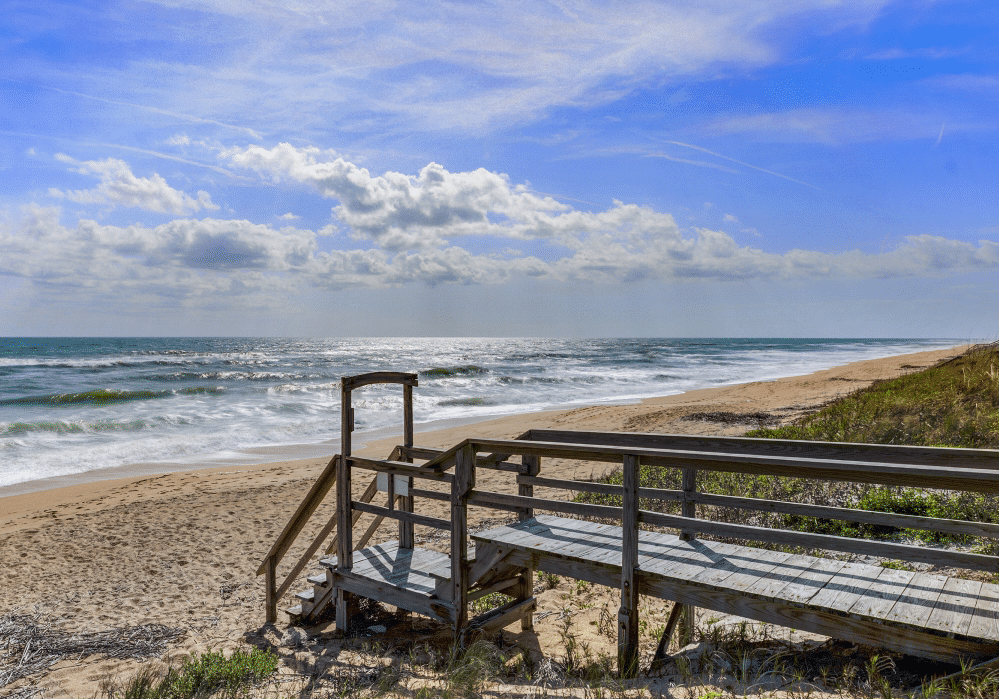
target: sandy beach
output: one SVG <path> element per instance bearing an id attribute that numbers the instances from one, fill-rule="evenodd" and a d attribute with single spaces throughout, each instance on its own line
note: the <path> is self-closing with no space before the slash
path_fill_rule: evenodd
<path id="1" fill-rule="evenodd" d="M 248 466 L 226 467 L 87 482 L 27 494 L 0 496 L 0 616 L 12 614 L 37 615 L 39 622 L 69 632 L 93 632 L 117 627 L 159 624 L 183 630 L 183 638 L 169 646 L 166 659 L 209 648 L 228 650 L 265 639 L 279 645 L 287 633 L 287 617 L 282 613 L 276 628 L 264 628 L 263 581 L 254 571 L 329 457 Z M 959 353 L 962 347 L 853 363 L 804 376 L 701 390 L 627 405 L 598 405 L 569 410 L 519 415 L 417 434 L 416 444 L 446 449 L 467 436 L 513 437 L 533 427 L 644 432 L 737 435 L 755 427 L 761 419 L 789 421 L 833 399 L 875 381 L 923 368 Z M 0 693 L 33 683 L 46 689 L 46 697 L 93 697 L 102 679 L 133 670 L 139 662 L 93 656 L 62 660 L 43 673 L 1 689 Z M 366 443 L 356 454 L 385 457 L 401 437 L 369 440 L 359 433 L 354 440 Z M 579 472 L 579 464 L 545 464 L 544 475 L 600 476 L 595 471 Z M 538 622 L 538 642 L 542 651 L 553 630 Z M 309 539 L 307 531 L 285 561 L 288 568 Z M 332 512 L 332 497 L 314 520 L 316 530 Z M 422 512 L 443 517 L 442 503 L 431 502 Z M 487 477 L 482 486 L 509 489 L 509 479 L 492 484 Z M 284 658 L 286 672 L 296 663 L 294 650 Z M 482 527 L 481 513 L 475 513 L 469 526 Z M 395 538 L 387 525 L 379 533 L 381 539 Z M 367 484 L 367 478 L 354 481 L 358 491 Z M 292 605 L 290 594 L 280 607 Z"/>

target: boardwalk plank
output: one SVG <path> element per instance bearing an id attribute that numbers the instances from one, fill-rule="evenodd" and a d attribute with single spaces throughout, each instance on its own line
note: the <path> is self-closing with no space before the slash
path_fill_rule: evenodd
<path id="1" fill-rule="evenodd" d="M 975 609 L 982 586 L 982 582 L 955 578 L 948 578 L 933 610 L 926 624 L 927 628 L 935 629 L 962 636 L 966 634 L 974 616 Z"/>
<path id="2" fill-rule="evenodd" d="M 864 597 L 860 598 L 849 610 L 850 615 L 879 619 L 885 618 L 904 591 L 915 573 L 911 571 L 897 570 L 884 567 L 876 580 L 868 589 Z"/>
<path id="3" fill-rule="evenodd" d="M 847 613 L 877 580 L 882 568 L 859 563 L 846 563 L 825 586 L 808 601 L 809 606 Z"/>
<path id="4" fill-rule="evenodd" d="M 968 630 L 968 636 L 975 638 L 981 638 L 999 640 L 999 586 L 989 583 L 984 583 L 980 591 L 973 618 Z"/>
<path id="5" fill-rule="evenodd" d="M 923 626 L 930 616 L 946 582 L 947 578 L 943 576 L 920 573 L 916 573 L 889 613 L 884 618 L 889 621 L 899 622 L 912 626 Z"/>

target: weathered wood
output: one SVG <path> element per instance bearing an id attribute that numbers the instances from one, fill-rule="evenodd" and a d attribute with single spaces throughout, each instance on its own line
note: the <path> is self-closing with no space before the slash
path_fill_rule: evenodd
<path id="1" fill-rule="evenodd" d="M 841 615 L 746 595 L 732 594 L 724 590 L 689 585 L 672 580 L 651 578 L 643 579 L 642 593 L 674 600 L 678 602 L 779 625 L 813 632 L 853 642 L 882 647 L 945 662 L 953 662 L 959 657 L 986 658 L 999 654 L 999 643 L 978 640 L 951 638 L 904 627 L 886 627 L 884 623 Z"/>
<path id="2" fill-rule="evenodd" d="M 466 625 L 468 618 L 467 600 L 468 590 L 467 511 L 469 496 L 475 484 L 476 453 L 470 444 L 456 452 L 455 474 L 452 483 L 451 506 L 451 554 L 452 598 L 455 612 L 454 628 L 457 632 Z"/>
<path id="3" fill-rule="evenodd" d="M 370 483 L 360 497 L 358 501 L 368 503 L 373 499 L 377 492 L 376 478 L 372 478 Z M 335 533 L 330 543 L 327 547 L 325 553 L 329 554 L 336 550 L 338 545 L 338 538 Z M 351 516 L 351 530 L 363 514 L 359 511 L 354 511 Z M 361 546 L 354 546 L 355 549 Z"/>
<path id="4" fill-rule="evenodd" d="M 467 639 L 476 632 L 489 636 L 498 632 L 524 616 L 533 612 L 536 608 L 536 599 L 532 597 L 525 600 L 514 600 L 471 620 L 468 624 L 463 636 Z"/>
<path id="5" fill-rule="evenodd" d="M 423 489 L 412 488 L 410 492 L 415 497 L 420 497 L 440 501 L 449 501 L 450 497 L 449 493 L 442 492 Z"/>
<path id="6" fill-rule="evenodd" d="M 974 616 L 968 630 L 968 635 L 974 637 L 999 638 L 999 586 L 985 582 L 981 588 L 976 605 Z"/>
<path id="7" fill-rule="evenodd" d="M 885 618 L 889 621 L 899 622 L 911 626 L 924 626 L 931 614 L 942 591 L 946 580 L 944 576 L 917 573 L 910 581 L 905 590 Z"/>
<path id="8" fill-rule="evenodd" d="M 413 397 L 412 390 L 413 386 L 407 383 L 403 387 L 403 422 L 404 432 L 403 437 L 404 441 L 403 448 L 412 447 L 414 438 L 413 409 Z M 400 546 L 404 548 L 414 548 L 414 526 L 411 521 L 399 520 L 399 536 Z M 399 509 L 410 513 L 414 513 L 414 500 L 410 490 L 410 494 L 399 498 Z M 412 463 L 412 457 L 404 456 L 400 459 L 408 463 Z"/>
<path id="9" fill-rule="evenodd" d="M 681 516 L 688 518 L 696 518 L 696 507 L 693 497 L 696 490 L 696 470 L 691 468 L 682 468 L 681 485 L 682 492 L 681 509 Z M 688 541 L 696 537 L 696 530 L 687 528 L 689 529 L 681 529 L 679 536 L 681 540 Z"/>
<path id="10" fill-rule="evenodd" d="M 296 563 L 276 592 L 277 599 L 280 599 L 288 590 L 301 573 L 309 564 L 323 543 L 335 528 L 337 523 L 337 516 L 335 512 L 323 527 L 310 545 Z"/>
<path id="11" fill-rule="evenodd" d="M 334 456 L 328 463 L 299 506 L 273 545 L 257 571 L 258 576 L 265 572 L 269 559 L 273 558 L 276 562 L 280 562 L 299 534 L 334 484 L 336 480 L 338 456 Z"/>
<path id="12" fill-rule="evenodd" d="M 343 573 L 351 570 L 353 545 L 352 534 L 353 521 L 351 503 L 351 434 L 353 427 L 353 419 L 351 403 L 351 394 L 345 376 L 341 381 L 341 453 L 337 465 L 337 503 L 336 508 L 337 528 L 337 572 Z M 335 603 L 336 629 L 342 633 L 346 633 L 355 621 L 355 606 L 348 590 L 337 586 Z"/>
<path id="13" fill-rule="evenodd" d="M 622 488 L 623 500 L 622 526 L 621 599 L 618 617 L 618 670 L 621 677 L 632 677 L 637 673 L 638 665 L 639 626 L 638 593 L 636 582 L 636 569 L 638 565 L 638 505 L 639 467 L 638 458 L 634 456 L 624 456 L 622 468 L 623 484 Z"/>
<path id="14" fill-rule="evenodd" d="M 975 522 L 852 509 L 803 504 L 753 498 L 747 498 L 699 493 L 695 493 L 692 498 L 695 503 L 720 507 L 727 507 L 769 512 L 864 523 L 887 527 L 919 529 L 966 536 L 985 536 L 999 538 L 999 524 Z"/>
<path id="15" fill-rule="evenodd" d="M 381 372 L 374 372 L 341 378 L 341 383 L 342 391 L 350 392 L 356 389 L 367 385 L 387 383 L 402 384 L 407 387 L 418 386 L 418 377 L 416 374 L 397 372 L 391 372 L 383 371 Z"/>
<path id="16" fill-rule="evenodd" d="M 520 575 L 515 577 L 504 579 L 491 584 L 487 586 L 478 588 L 470 591 L 468 595 L 468 600 L 470 603 L 475 601 L 490 594 L 503 591 L 521 584 L 523 579 Z"/>
<path id="17" fill-rule="evenodd" d="M 791 440 L 780 440 L 764 438 L 730 437 L 614 432 L 533 429 L 518 438 L 534 441 L 608 445 L 624 447 L 643 447 L 724 453 L 814 457 L 818 458 L 905 464 L 916 463 L 946 467 L 999 469 L 999 450 L 910 446 Z"/>
<path id="18" fill-rule="evenodd" d="M 540 470 L 541 459 L 537 456 L 526 455 L 522 457 L 522 473 L 518 475 L 517 479 L 518 487 L 518 495 L 524 497 L 533 497 L 534 493 L 533 489 L 534 483 Z M 526 507 L 520 510 L 520 519 L 523 521 L 534 517 L 534 508 Z"/>
<path id="19" fill-rule="evenodd" d="M 450 603 L 444 600 L 434 599 L 425 594 L 409 590 L 401 586 L 363 576 L 351 571 L 334 572 L 334 586 L 351 594 L 378 600 L 391 605 L 430 617 L 449 625 L 454 625 L 454 614 Z"/>
<path id="20" fill-rule="evenodd" d="M 519 508 L 526 508 L 530 507 L 584 516 L 612 519 L 621 519 L 621 509 L 613 506 L 596 505 L 566 501 L 559 501 L 501 493 L 475 490 L 468 497 L 468 504 L 490 506 L 507 506 Z"/>
<path id="21" fill-rule="evenodd" d="M 266 611 L 265 621 L 269 624 L 276 623 L 277 619 L 277 604 L 279 597 L 276 593 L 276 561 L 273 555 L 265 559 L 265 613 Z"/>
<path id="22" fill-rule="evenodd" d="M 491 543 L 488 543 L 476 548 L 476 556 L 474 562 L 470 563 L 468 575 L 468 585 L 476 585 L 488 575 L 509 553 L 511 549 Z"/>
<path id="23" fill-rule="evenodd" d="M 748 540 L 880 556 L 941 565 L 947 565 L 999 573 L 999 558 L 987 555 L 927 548 L 920 546 L 829 535 L 709 521 L 640 510 L 639 521 L 655 525 L 692 530 L 703 533 L 724 536 L 732 536 Z"/>
<path id="24" fill-rule="evenodd" d="M 404 462 L 373 459 L 352 456 L 348 459 L 353 467 L 389 473 L 389 474 L 406 476 L 442 482 L 451 482 L 453 475 L 423 466 L 414 465 Z"/>
<path id="25" fill-rule="evenodd" d="M 745 454 L 729 454 L 648 448 L 489 439 L 476 439 L 465 441 L 480 450 L 507 450 L 511 453 L 596 461 L 616 461 L 628 454 L 639 456 L 641 463 L 667 467 L 827 479 L 995 493 L 999 492 L 999 469 L 951 467 L 946 469 L 923 465 Z"/>
<path id="26" fill-rule="evenodd" d="M 947 578 L 933 611 L 926 623 L 926 627 L 940 630 L 958 636 L 965 636 L 974 617 L 976 604 L 982 587 L 982 582 L 955 578 Z"/>
<path id="27" fill-rule="evenodd" d="M 432 517 L 403 511 L 398 509 L 392 509 L 352 500 L 351 507 L 356 510 L 367 513 L 390 518 L 439 529 L 447 530 L 451 530 L 451 521 L 445 519 Z"/>

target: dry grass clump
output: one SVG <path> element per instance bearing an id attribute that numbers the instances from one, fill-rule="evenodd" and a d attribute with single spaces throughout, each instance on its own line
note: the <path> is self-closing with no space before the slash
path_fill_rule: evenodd
<path id="1" fill-rule="evenodd" d="M 63 631 L 42 620 L 40 613 L 32 615 L 11 613 L 0 617 L 0 689 L 22 679 L 41 672 L 63 659 L 97 655 L 117 659 L 141 659 L 160 655 L 165 651 L 167 643 L 180 639 L 187 632 L 178 628 L 171 628 L 158 624 L 117 628 L 104 631 L 74 634 Z M 33 696 L 25 688 L 10 696 L 27 697 Z"/>

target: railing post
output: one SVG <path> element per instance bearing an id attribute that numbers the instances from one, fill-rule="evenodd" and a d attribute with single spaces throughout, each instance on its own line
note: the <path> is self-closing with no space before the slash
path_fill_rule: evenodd
<path id="1" fill-rule="evenodd" d="M 467 512 L 467 498 L 475 483 L 475 463 L 476 453 L 472 445 L 467 444 L 457 451 L 455 468 L 451 491 L 451 571 L 452 599 L 455 610 L 454 624 L 456 635 L 467 625 L 468 617 L 467 605 L 468 591 Z"/>
<path id="2" fill-rule="evenodd" d="M 266 590 L 265 595 L 265 622 L 269 624 L 276 623 L 277 619 L 276 579 L 276 562 L 274 556 L 269 556 L 266 561 L 265 582 L 265 586 Z"/>
<path id="3" fill-rule="evenodd" d="M 337 470 L 337 498 L 336 502 L 337 528 L 337 570 L 349 571 L 352 567 L 353 540 L 352 536 L 351 477 L 350 459 L 351 449 L 351 433 L 353 429 L 353 410 L 351 404 L 351 392 L 346 386 L 346 382 L 341 379 L 341 454 Z M 347 633 L 353 621 L 355 606 L 350 593 L 338 587 L 336 595 L 336 630 Z"/>
<path id="4" fill-rule="evenodd" d="M 693 498 L 696 492 L 697 471 L 692 468 L 684 468 L 682 472 L 682 479 L 681 486 L 683 493 L 681 512 L 682 517 L 696 518 L 696 506 Z M 679 642 L 681 647 L 690 643 L 693 635 L 695 616 L 695 607 L 688 605 L 682 605 L 679 620 Z M 696 532 L 692 530 L 681 530 L 678 537 L 683 541 L 696 540 Z"/>
<path id="5" fill-rule="evenodd" d="M 522 580 L 516 592 L 518 600 L 526 600 L 534 595 L 534 569 L 532 565 L 523 567 Z M 540 471 L 541 457 L 533 455 L 523 455 L 521 473 L 526 476 L 537 477 Z M 533 613 L 529 612 L 521 618 L 521 627 L 523 631 L 533 631 Z M 518 489 L 519 496 L 534 497 L 533 485 L 525 484 L 519 484 Z M 524 521 L 534 517 L 534 508 L 523 508 L 519 514 L 519 520 Z"/>
<path id="6" fill-rule="evenodd" d="M 408 448 L 412 447 L 414 442 L 413 423 L 412 386 L 408 384 L 403 385 L 403 418 L 404 426 L 403 445 Z M 399 520 L 399 547 L 404 548 L 414 548 L 414 523 Z M 399 497 L 399 510 L 412 513 L 414 509 L 414 501 L 412 495 Z M 408 453 L 403 460 L 412 464 L 412 459 Z M 410 478 L 410 489 L 413 484 Z"/>
<path id="7" fill-rule="evenodd" d="M 523 475 L 535 477 L 539 474 L 541 460 L 539 456 L 529 455 L 524 455 L 522 458 L 522 467 L 520 471 Z M 533 497 L 533 485 L 525 484 L 518 485 L 518 495 L 529 497 Z M 523 508 L 519 514 L 519 520 L 524 521 L 534 517 L 534 508 Z"/>
<path id="8" fill-rule="evenodd" d="M 621 604 L 618 616 L 618 665 L 619 673 L 622 678 L 629 678 L 637 675 L 638 665 L 639 635 L 638 603 L 639 597 L 636 578 L 636 570 L 638 562 L 638 508 L 639 460 L 637 456 L 627 455 L 623 457 L 623 482 Z"/>

